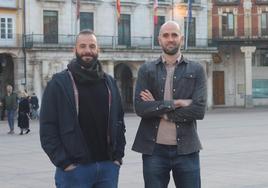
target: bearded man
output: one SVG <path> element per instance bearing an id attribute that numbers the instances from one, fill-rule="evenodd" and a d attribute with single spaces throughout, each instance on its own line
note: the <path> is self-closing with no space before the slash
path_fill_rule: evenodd
<path id="1" fill-rule="evenodd" d="M 134 104 L 137 115 L 141 117 L 141 121 L 132 149 L 137 152 L 142 153 L 145 188 L 167 188 L 170 178 L 170 172 L 172 171 L 174 181 L 177 188 L 201 188 L 199 156 L 199 152 L 202 147 L 197 134 L 196 120 L 203 119 L 205 113 L 207 96 L 206 78 L 204 69 L 201 64 L 188 60 L 182 55 L 180 50 L 183 40 L 183 38 L 180 26 L 175 21 L 168 21 L 161 26 L 158 38 L 160 46 L 162 47 L 162 55 L 157 60 L 143 64 L 138 71 L 138 76 L 136 84 Z"/>
<path id="2" fill-rule="evenodd" d="M 115 80 L 103 71 L 100 61 L 98 59 L 98 46 L 95 34 L 90 30 L 83 30 L 77 35 L 74 51 L 76 58 L 71 61 L 66 70 L 54 75 L 52 79 L 48 84 L 43 94 L 40 116 L 40 137 L 42 147 L 52 162 L 56 166 L 55 183 L 57 188 L 72 188 L 76 187 L 83 188 L 117 188 L 119 171 L 124 153 L 125 143 L 125 126 L 123 117 L 124 115 L 122 108 L 120 95 Z"/>

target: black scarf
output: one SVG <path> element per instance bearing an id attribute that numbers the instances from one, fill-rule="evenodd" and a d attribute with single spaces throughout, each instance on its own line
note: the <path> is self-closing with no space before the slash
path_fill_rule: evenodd
<path id="1" fill-rule="evenodd" d="M 95 59 L 93 60 L 89 63 L 85 63 L 85 62 L 79 59 L 73 59 L 67 66 L 69 71 L 71 72 L 75 80 L 79 82 L 80 83 L 90 83 L 99 81 L 104 78 L 104 73 L 102 69 L 102 67 L 98 59 Z"/>

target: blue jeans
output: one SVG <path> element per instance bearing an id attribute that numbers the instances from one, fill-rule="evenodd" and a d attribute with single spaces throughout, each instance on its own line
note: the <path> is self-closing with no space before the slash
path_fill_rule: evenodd
<path id="1" fill-rule="evenodd" d="M 10 131 L 14 131 L 14 122 L 15 110 L 7 110 L 8 122 L 10 130 Z"/>
<path id="2" fill-rule="evenodd" d="M 186 155 L 177 155 L 177 146 L 170 146 L 166 145 L 156 144 L 152 155 L 148 155 L 142 154 L 143 162 L 143 173 L 145 185 L 145 188 L 167 188 L 170 178 L 170 172 L 172 171 L 174 181 L 177 188 L 201 188 L 200 171 L 199 152 L 194 153 Z"/>
<path id="3" fill-rule="evenodd" d="M 80 164 L 74 169 L 70 171 L 65 171 L 59 168 L 56 169 L 55 178 L 55 183 L 57 188 L 117 188 L 118 184 L 118 178 L 120 166 L 111 161 L 102 161 L 104 162 L 99 162 L 87 164 Z"/>

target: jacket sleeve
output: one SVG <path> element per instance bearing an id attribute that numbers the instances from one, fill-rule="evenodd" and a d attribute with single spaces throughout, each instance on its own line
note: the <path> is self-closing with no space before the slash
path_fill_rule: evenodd
<path id="1" fill-rule="evenodd" d="M 45 90 L 43 95 L 41 108 L 40 115 L 40 137 L 41 145 L 43 149 L 46 153 L 54 165 L 63 169 L 72 163 L 70 162 L 72 161 L 67 160 L 69 159 L 60 139 L 58 123 L 58 114 L 59 112 L 57 99 L 59 96 L 59 90 L 58 88 L 53 81 L 49 82 Z"/>
<path id="2" fill-rule="evenodd" d="M 117 124 L 117 132 L 116 143 L 117 143 L 116 147 L 115 156 L 114 155 L 115 160 L 117 160 L 121 163 L 122 163 L 122 159 L 124 156 L 125 144 L 126 146 L 125 131 L 126 133 L 124 118 L 124 112 L 122 106 L 120 94 L 116 83 L 114 81 L 114 84 L 116 88 L 116 95 L 118 111 Z"/>
<path id="3" fill-rule="evenodd" d="M 150 101 L 143 101 L 140 96 L 140 93 L 146 89 L 148 89 L 152 94 L 153 92 L 148 88 L 152 88 L 149 85 L 153 83 L 150 83 L 148 67 L 144 63 L 140 68 L 138 72 L 138 75 L 136 84 L 135 88 L 134 105 L 135 111 L 137 115 L 143 118 L 148 118 L 159 117 L 164 114 L 175 109 L 174 103 L 173 100 L 166 100 L 158 101 L 160 100 Z"/>
<path id="4" fill-rule="evenodd" d="M 195 86 L 192 97 L 192 103 L 190 106 L 178 108 L 171 112 L 168 112 L 167 115 L 168 119 L 174 122 L 182 122 L 195 120 L 199 120 L 204 118 L 205 110 L 206 112 L 207 94 L 207 84 L 205 72 L 202 66 L 200 65 L 199 65 L 197 71 L 196 69 L 197 76 Z"/>

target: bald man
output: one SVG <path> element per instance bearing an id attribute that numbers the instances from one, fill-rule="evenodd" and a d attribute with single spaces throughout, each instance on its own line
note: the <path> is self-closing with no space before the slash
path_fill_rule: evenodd
<path id="1" fill-rule="evenodd" d="M 202 148 L 197 132 L 197 127 L 196 120 L 200 120 L 204 118 L 206 106 L 207 93 L 206 78 L 204 70 L 201 64 L 188 60 L 182 56 L 180 49 L 183 42 L 183 38 L 180 27 L 175 21 L 169 21 L 161 26 L 158 38 L 160 46 L 162 47 L 162 53 L 157 60 L 143 64 L 139 69 L 135 92 L 135 110 L 137 115 L 141 117 L 141 121 L 139 127 L 132 149 L 137 152 L 142 153 L 145 188 L 167 188 L 170 178 L 170 173 L 172 170 L 173 178 L 177 188 L 197 188 L 201 187 L 200 173 L 199 152 Z"/>

